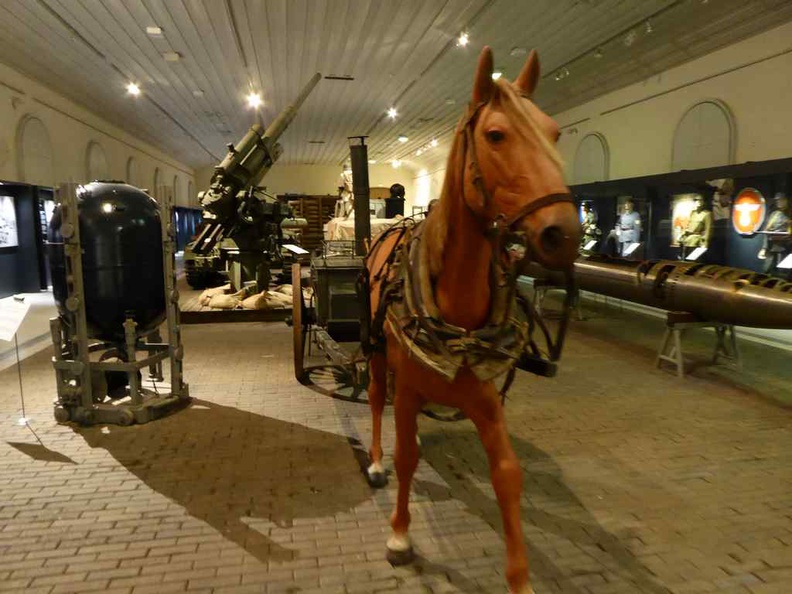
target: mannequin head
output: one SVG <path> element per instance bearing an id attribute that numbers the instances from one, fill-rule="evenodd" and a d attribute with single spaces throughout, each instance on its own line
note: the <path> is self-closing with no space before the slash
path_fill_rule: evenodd
<path id="1" fill-rule="evenodd" d="M 697 195 L 694 199 L 694 210 L 697 212 L 701 212 L 705 210 L 705 206 L 703 198 L 701 195 Z"/>
<path id="2" fill-rule="evenodd" d="M 634 203 L 632 199 L 627 199 L 624 204 L 624 212 L 627 214 L 632 213 L 634 210 Z"/>

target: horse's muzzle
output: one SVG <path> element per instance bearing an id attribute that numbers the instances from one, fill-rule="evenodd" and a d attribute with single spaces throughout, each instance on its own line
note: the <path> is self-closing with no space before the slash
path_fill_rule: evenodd
<path id="1" fill-rule="evenodd" d="M 574 205 L 570 203 L 557 203 L 549 205 L 537 212 L 535 217 L 527 224 L 539 226 L 538 233 L 528 235 L 532 238 L 532 255 L 537 262 L 548 269 L 566 269 L 570 267 L 578 256 L 579 245 L 581 236 L 581 228 Z"/>

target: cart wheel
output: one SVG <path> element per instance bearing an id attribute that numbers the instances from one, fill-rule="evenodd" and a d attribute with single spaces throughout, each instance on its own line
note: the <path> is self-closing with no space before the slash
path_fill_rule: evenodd
<path id="1" fill-rule="evenodd" d="M 295 377 L 298 381 L 302 381 L 304 374 L 304 357 L 305 341 L 307 328 L 303 325 L 308 322 L 304 318 L 305 308 L 301 284 L 301 267 L 299 263 L 294 263 L 292 266 L 292 283 L 293 303 L 292 320 L 294 369 Z"/>

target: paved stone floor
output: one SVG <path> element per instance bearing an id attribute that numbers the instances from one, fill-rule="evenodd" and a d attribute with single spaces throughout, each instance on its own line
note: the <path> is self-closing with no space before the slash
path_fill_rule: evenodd
<path id="1" fill-rule="evenodd" d="M 470 424 L 421 420 L 422 458 L 414 485 L 412 534 L 420 557 L 412 567 L 393 569 L 383 560 L 387 521 L 395 496 L 395 476 L 387 489 L 373 493 L 360 472 L 360 457 L 368 442 L 369 413 L 364 404 L 330 398 L 322 392 L 334 386 L 329 373 L 316 371 L 314 388 L 298 384 L 292 377 L 290 328 L 275 323 L 185 326 L 186 377 L 195 400 L 192 406 L 161 420 L 132 428 L 61 426 L 52 421 L 54 378 L 45 352 L 23 362 L 27 414 L 40 443 L 28 428 L 15 424 L 20 415 L 16 368 L 0 372 L 0 591 L 39 592 L 380 592 L 506 592 L 502 569 L 504 547 L 484 454 Z M 660 321 L 599 309 L 572 326 L 560 374 L 553 380 L 519 374 L 506 409 L 513 442 L 524 469 L 523 515 L 536 593 L 792 592 L 792 417 L 788 403 L 792 385 L 789 352 L 744 344 L 745 372 L 700 366 L 683 381 L 653 365 L 662 327 Z M 711 336 L 700 332 L 691 343 L 692 354 L 701 361 Z M 393 440 L 391 414 L 386 417 L 385 448 L 390 454 Z"/>

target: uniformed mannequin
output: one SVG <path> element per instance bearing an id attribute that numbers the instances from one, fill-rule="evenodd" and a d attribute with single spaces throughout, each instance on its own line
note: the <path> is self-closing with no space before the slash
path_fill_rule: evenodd
<path id="1" fill-rule="evenodd" d="M 345 162 L 343 171 L 340 175 L 338 184 L 339 198 L 336 203 L 334 217 L 340 217 L 347 218 L 352 215 L 354 209 L 353 186 L 352 170 L 350 162 Z"/>
<path id="2" fill-rule="evenodd" d="M 630 244 L 640 241 L 641 227 L 641 221 L 639 213 L 635 212 L 633 200 L 628 198 L 625 202 L 623 208 L 623 213 L 619 216 L 619 220 L 617 224 L 617 234 L 619 242 L 619 255 L 624 256 L 624 252 Z"/>
<path id="3" fill-rule="evenodd" d="M 681 248 L 681 256 L 683 260 L 692 248 L 708 247 L 712 232 L 712 212 L 706 208 L 702 196 L 698 195 L 695 199 L 695 206 L 694 210 L 691 214 L 687 225 L 680 235 L 679 241 Z"/>
<path id="4" fill-rule="evenodd" d="M 765 259 L 764 272 L 768 274 L 776 272 L 778 264 L 792 252 L 792 243 L 790 239 L 792 213 L 790 212 L 789 199 L 784 193 L 777 192 L 774 199 L 776 209 L 771 214 L 765 228 L 766 232 L 786 234 L 784 235 L 764 235 L 763 246 L 758 255 L 758 259 Z"/>
<path id="5" fill-rule="evenodd" d="M 582 224 L 583 235 L 581 241 L 581 247 L 586 246 L 591 240 L 598 241 L 602 231 L 597 227 L 598 217 L 596 212 L 592 207 L 590 203 L 583 203 L 584 218 Z"/>

